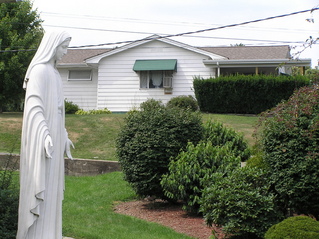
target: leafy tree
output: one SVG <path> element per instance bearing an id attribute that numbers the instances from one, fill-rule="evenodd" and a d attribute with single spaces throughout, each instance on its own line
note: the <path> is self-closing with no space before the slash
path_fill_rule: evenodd
<path id="1" fill-rule="evenodd" d="M 43 30 L 41 25 L 42 21 L 37 14 L 36 10 L 32 10 L 32 4 L 28 1 L 21 1 L 23 2 L 9 3 L 0 3 L 0 33 L 1 31 L 0 40 L 0 114 L 4 107 L 9 105 L 11 106 L 20 104 L 24 94 L 22 87 L 23 79 L 27 68 L 32 58 L 35 53 L 34 49 L 36 49 L 43 35 Z"/>

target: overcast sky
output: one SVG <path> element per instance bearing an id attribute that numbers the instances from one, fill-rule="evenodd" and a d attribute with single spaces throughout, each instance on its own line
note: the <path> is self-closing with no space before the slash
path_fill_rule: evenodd
<path id="1" fill-rule="evenodd" d="M 236 24 L 311 9 L 319 6 L 319 0 L 260 0 L 256 1 L 248 0 L 163 0 L 159 1 L 145 0 L 89 0 L 33 0 L 33 6 L 38 12 L 44 21 L 43 26 L 45 30 L 67 30 L 72 36 L 71 46 L 106 44 L 105 47 L 111 47 L 120 46 L 113 43 L 138 40 L 154 34 L 166 35 L 184 33 L 213 28 L 232 24 Z M 260 45 L 287 44 L 293 47 L 297 47 L 295 51 L 302 50 L 302 43 L 311 36 L 315 38 L 319 37 L 319 10 L 310 12 L 234 27 L 228 27 L 223 29 L 207 31 L 200 33 L 175 37 L 171 39 L 195 46 L 228 46 L 241 43 L 247 45 Z M 303 52 L 299 57 L 304 58 L 312 58 L 314 66 L 319 58 L 319 43 Z M 305 19 L 313 19 L 315 23 L 311 23 Z"/>

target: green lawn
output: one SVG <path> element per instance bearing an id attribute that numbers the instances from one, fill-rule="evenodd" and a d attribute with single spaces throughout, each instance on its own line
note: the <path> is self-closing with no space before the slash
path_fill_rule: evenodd
<path id="1" fill-rule="evenodd" d="M 113 212 L 113 204 L 120 201 L 134 200 L 136 197 L 133 191 L 123 179 L 120 172 L 106 174 L 92 177 L 66 177 L 66 185 L 65 198 L 63 204 L 63 232 L 64 236 L 73 237 L 77 239 L 155 239 L 190 239 L 191 237 L 178 233 L 169 228 L 153 223 L 145 221 L 132 217 L 119 214 Z"/>
<path id="2" fill-rule="evenodd" d="M 102 114 L 100 115 L 66 115 L 66 127 L 69 133 L 69 137 L 73 142 L 76 148 L 71 152 L 74 158 L 96 159 L 107 160 L 117 160 L 116 157 L 115 140 L 120 129 L 124 122 L 125 114 Z M 19 153 L 20 147 L 20 140 L 22 120 L 22 113 L 4 113 L 0 115 L 0 152 L 11 153 L 9 152 Z M 234 129 L 239 132 L 243 133 L 250 146 L 254 145 L 254 140 L 252 136 L 254 130 L 254 126 L 259 118 L 252 116 L 226 115 L 218 114 L 203 114 L 203 121 L 211 120 L 217 120 Z"/>
<path id="3" fill-rule="evenodd" d="M 124 180 L 121 172 L 116 172 L 112 173 L 91 177 L 78 177 L 66 176 L 66 185 L 65 198 L 63 204 L 63 232 L 65 236 L 69 236 L 78 239 L 102 239 L 106 238 L 119 239 L 137 239 L 163 239 L 190 239 L 190 237 L 177 233 L 171 229 L 165 227 L 128 216 L 118 214 L 113 212 L 113 204 L 120 201 L 135 200 L 136 196 L 133 191 Z M 124 122 L 125 114 L 106 114 L 102 115 L 66 115 L 66 127 L 69 133 L 69 137 L 74 142 L 76 149 L 72 151 L 75 158 L 92 158 L 112 160 L 116 160 L 115 151 L 115 140 L 120 129 Z M 0 152 L 7 152 L 19 153 L 22 116 L 22 113 L 4 113 L 0 115 Z M 257 121 L 257 117 L 249 116 L 226 115 L 212 114 L 203 114 L 203 121 L 213 120 L 217 120 L 234 129 L 243 133 L 250 145 L 253 145 L 252 135 L 254 130 L 254 126 Z"/>

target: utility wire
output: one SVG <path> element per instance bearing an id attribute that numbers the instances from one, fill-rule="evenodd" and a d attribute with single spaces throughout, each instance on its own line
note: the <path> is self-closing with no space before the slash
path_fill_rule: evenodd
<path id="1" fill-rule="evenodd" d="M 137 40 L 119 41 L 119 42 L 90 45 L 77 46 L 69 47 L 72 48 L 96 47 L 111 45 L 134 43 L 142 41 L 153 40 L 167 38 L 175 37 L 184 36 L 201 33 L 204 32 L 218 30 L 228 28 L 250 24 L 269 20 L 286 17 L 298 14 L 309 12 L 313 12 L 319 9 L 318 7 L 316 7 L 311 9 L 300 11 L 290 13 L 281 15 L 254 20 L 244 22 L 240 23 L 227 25 L 216 27 L 205 29 L 200 30 L 181 33 L 175 34 L 170 34 L 162 36 L 153 36 Z M 31 51 L 36 49 L 30 49 L 28 50 L 4 50 L 0 51 L 0 53 L 6 52 L 27 51 Z M 120 31 L 118 32 L 122 32 L 124 31 Z"/>
<path id="2" fill-rule="evenodd" d="M 201 30 L 186 32 L 185 33 L 173 34 L 162 36 L 153 36 L 146 38 L 133 41 L 124 41 L 113 43 L 108 43 L 93 45 L 89 45 L 73 47 L 72 48 L 90 47 L 94 47 L 101 46 L 118 44 L 131 43 L 148 40 L 152 40 L 165 38 L 176 37 L 181 36 L 195 34 L 210 31 L 218 30 L 228 28 L 245 25 L 258 22 L 270 20 L 278 18 L 281 18 L 294 15 L 309 12 L 313 13 L 312 12 L 319 9 L 318 7 L 310 9 L 296 12 L 280 15 L 249 21 L 244 22 L 240 23 L 227 25 L 211 28 Z"/>

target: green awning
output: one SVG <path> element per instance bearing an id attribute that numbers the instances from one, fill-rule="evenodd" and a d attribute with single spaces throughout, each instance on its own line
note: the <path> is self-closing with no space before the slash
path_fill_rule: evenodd
<path id="1" fill-rule="evenodd" d="M 177 60 L 175 59 L 167 59 L 165 60 L 136 60 L 133 69 L 135 71 L 146 71 L 165 70 L 169 70 L 176 71 L 177 67 Z"/>

